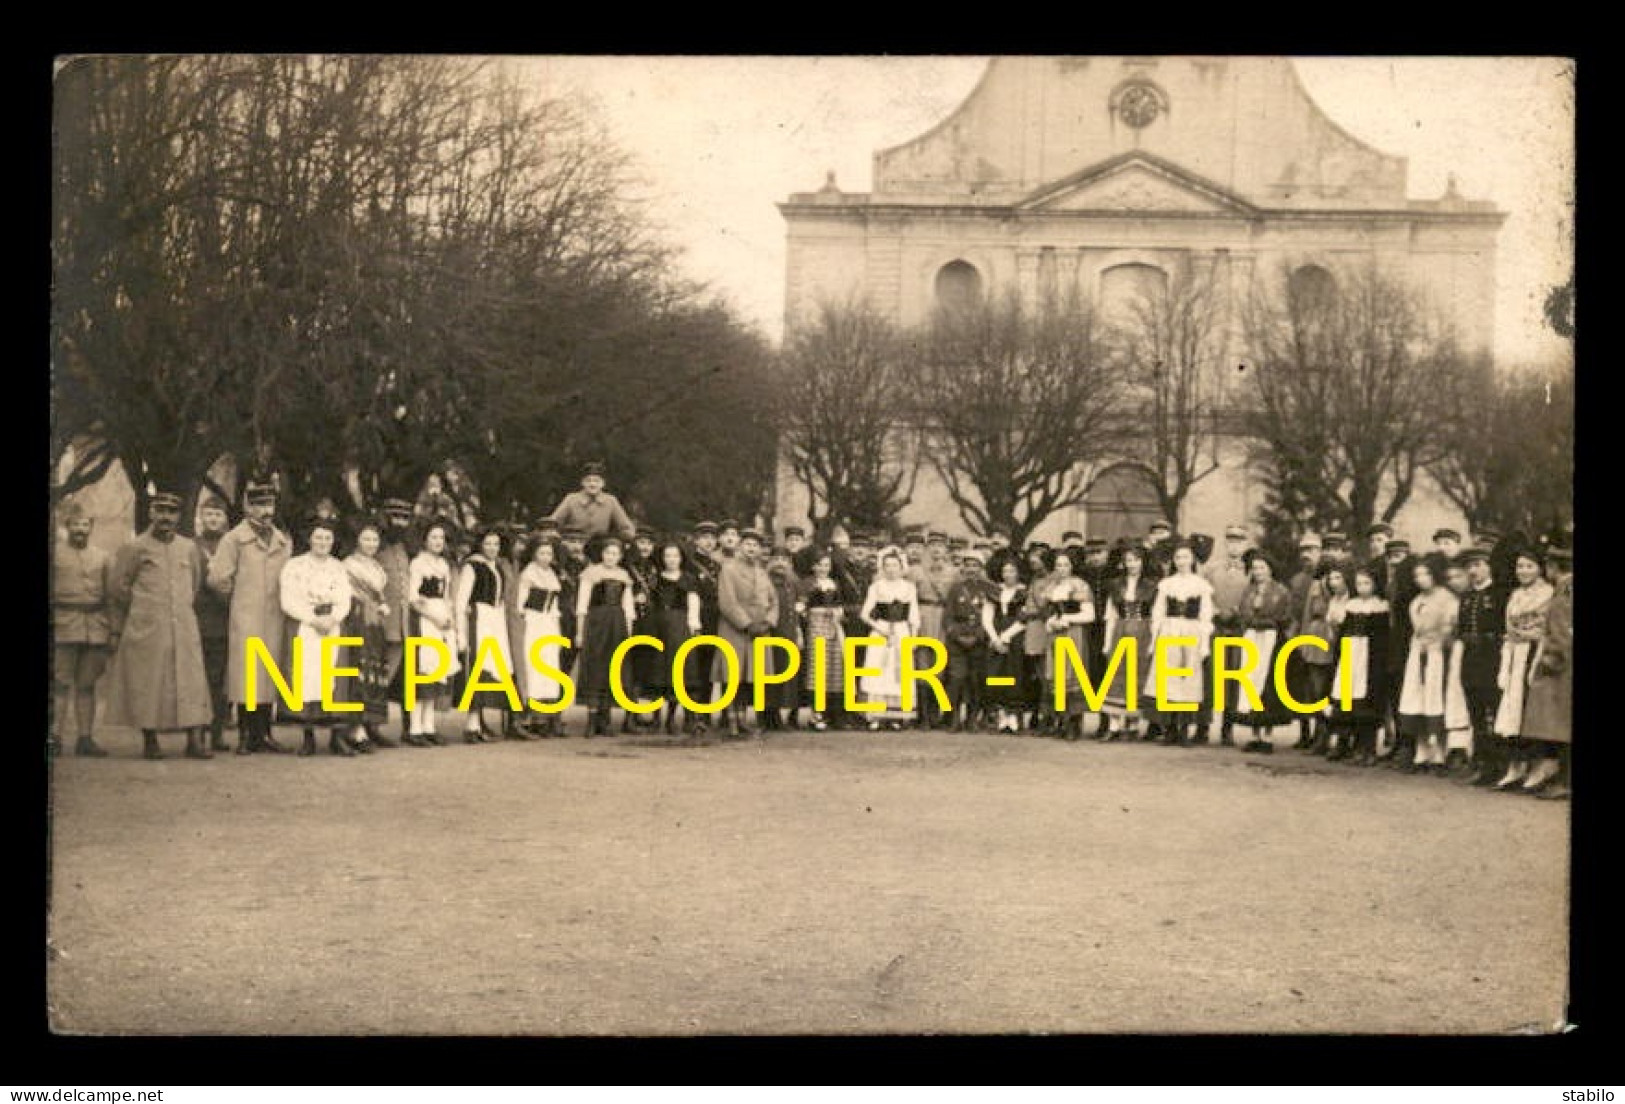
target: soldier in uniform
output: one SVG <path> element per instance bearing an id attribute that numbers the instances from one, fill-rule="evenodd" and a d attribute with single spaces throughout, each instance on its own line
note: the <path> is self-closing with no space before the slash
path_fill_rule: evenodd
<path id="1" fill-rule="evenodd" d="M 1062 534 L 1062 548 L 1068 550 L 1089 546 L 1082 533 L 1076 530 L 1068 530 Z M 1104 538 L 1095 538 L 1101 541 L 1104 548 Z"/>
<path id="2" fill-rule="evenodd" d="M 631 631 L 637 635 L 655 635 L 654 614 L 651 604 L 651 597 L 660 568 L 655 561 L 655 532 L 649 525 L 636 524 L 631 549 L 624 564 L 633 582 L 633 595 L 636 620 Z M 640 648 L 632 654 L 631 661 L 627 666 L 630 697 L 635 701 L 645 704 L 657 696 L 650 693 L 649 688 L 661 683 L 659 667 L 670 662 L 670 658 L 652 648 Z M 625 715 L 626 724 L 642 728 L 653 728 L 659 725 L 658 712 L 645 715 Z"/>
<path id="3" fill-rule="evenodd" d="M 261 752 L 285 753 L 289 750 L 276 742 L 272 730 L 275 703 L 267 692 L 268 678 L 256 681 L 256 703 L 246 701 L 247 641 L 257 637 L 282 669 L 286 669 L 286 620 L 279 597 L 282 570 L 292 555 L 292 539 L 274 523 L 278 492 L 271 483 L 250 481 L 245 489 L 245 518 L 226 535 L 208 565 L 207 585 L 229 600 L 229 646 L 225 692 L 228 701 L 237 706 L 239 735 L 237 755 Z"/>
<path id="4" fill-rule="evenodd" d="M 1462 643 L 1460 675 L 1472 733 L 1472 760 L 1478 769 L 1469 781 L 1474 785 L 1494 785 L 1507 768 L 1507 754 L 1492 731 L 1501 694 L 1499 684 L 1507 598 L 1506 592 L 1494 584 L 1487 552 L 1474 548 L 1460 554 L 1469 574 L 1470 590 L 1459 599 L 1455 638 Z"/>
<path id="5" fill-rule="evenodd" d="M 1460 553 L 1461 537 L 1459 531 L 1449 528 L 1440 528 L 1433 533 L 1434 550 L 1444 557 L 1447 562 L 1453 562 Z"/>
<path id="6" fill-rule="evenodd" d="M 785 528 L 783 535 L 783 546 L 793 566 L 796 562 L 801 552 L 809 546 L 806 531 L 803 527 L 791 525 Z"/>
<path id="7" fill-rule="evenodd" d="M 414 551 L 411 547 L 412 505 L 402 498 L 387 498 L 382 507 L 383 525 L 377 559 L 386 576 L 384 599 L 389 611 L 383 626 L 384 648 L 383 674 L 392 699 L 405 701 L 398 697 L 404 688 L 400 680 L 410 607 L 408 588 L 411 562 Z M 396 746 L 395 741 L 383 735 L 381 730 L 372 736 L 383 748 Z M 403 732 L 405 727 L 405 710 L 402 706 Z"/>
<path id="8" fill-rule="evenodd" d="M 750 735 L 757 731 L 745 721 L 751 686 L 757 679 L 753 647 L 754 638 L 774 633 L 779 617 L 779 591 L 761 561 L 762 535 L 753 530 L 741 532 L 736 556 L 722 564 L 717 583 L 717 599 L 720 615 L 718 634 L 737 654 L 740 680 L 737 694 L 726 711 L 727 733 L 732 736 Z M 725 689 L 726 667 L 725 657 L 719 652 L 713 666 L 712 683 Z"/>
<path id="9" fill-rule="evenodd" d="M 984 605 L 997 598 L 997 587 L 987 579 L 980 554 L 968 549 L 963 555 L 960 577 L 947 591 L 944 609 L 944 633 L 948 660 L 945 672 L 945 690 L 950 702 L 953 718 L 951 731 L 962 732 L 973 724 L 981 709 L 986 662 L 987 640 L 982 616 Z"/>
<path id="10" fill-rule="evenodd" d="M 54 752 L 60 750 L 60 736 L 71 715 L 76 737 L 75 754 L 100 758 L 107 754 L 92 738 L 96 714 L 96 686 L 108 662 L 110 650 L 107 606 L 110 560 L 105 552 L 89 544 L 94 522 L 77 503 L 71 503 L 64 509 L 67 538 L 56 545 L 53 561 L 52 584 L 54 723 L 56 730 L 49 748 Z"/>
<path id="11" fill-rule="evenodd" d="M 1292 577 L 1288 584 L 1293 622 L 1288 626 L 1286 640 L 1299 635 L 1310 620 L 1310 600 L 1318 595 L 1317 576 L 1323 553 L 1322 541 L 1316 533 L 1303 534 L 1299 541 L 1300 570 Z M 1314 700 L 1313 689 L 1314 675 L 1304 657 L 1302 648 L 1290 654 L 1287 661 L 1286 680 L 1294 698 L 1301 702 Z M 1294 747 L 1301 749 L 1309 747 L 1312 741 L 1312 720 L 1308 715 L 1299 714 L 1300 737 Z"/>
<path id="12" fill-rule="evenodd" d="M 1166 577 L 1172 573 L 1173 528 L 1168 521 L 1156 521 L 1149 526 L 1146 540 L 1145 575 L 1154 581 Z"/>
<path id="13" fill-rule="evenodd" d="M 200 633 L 207 682 L 214 714 L 210 729 L 210 748 L 213 752 L 230 750 L 224 738 L 224 727 L 231 713 L 225 690 L 229 644 L 229 603 L 211 587 L 200 586 L 195 603 L 195 611 Z M 201 559 L 204 578 L 227 530 L 227 516 L 224 502 L 210 495 L 199 505 L 199 532 L 194 545 Z"/>
<path id="14" fill-rule="evenodd" d="M 634 527 L 616 496 L 605 491 L 605 470 L 603 464 L 594 462 L 583 466 L 580 490 L 566 495 L 550 516 L 563 529 L 574 527 L 581 531 L 583 541 L 595 536 L 613 535 L 629 541 L 634 535 Z"/>
<path id="15" fill-rule="evenodd" d="M 1241 605 L 1249 585 L 1249 569 L 1245 557 L 1249 547 L 1248 529 L 1238 523 L 1225 528 L 1223 554 L 1210 557 L 1199 572 L 1213 588 L 1214 636 L 1242 636 L 1244 628 Z M 1205 689 L 1202 707 L 1197 716 L 1196 743 L 1206 742 L 1213 711 L 1212 658 L 1210 654 L 1206 660 L 1204 674 Z M 1233 721 L 1228 710 L 1221 717 L 1220 746 L 1234 746 Z"/>
<path id="16" fill-rule="evenodd" d="M 164 758 L 157 739 L 160 732 L 183 730 L 186 735 L 186 757 L 213 758 L 202 733 L 213 717 L 194 605 L 203 577 L 203 561 L 190 540 L 177 534 L 181 500 L 175 493 L 160 492 L 151 496 L 149 529 L 119 549 L 109 576 L 110 637 L 114 643 L 114 654 L 108 671 L 109 723 L 141 729 L 146 759 Z"/>

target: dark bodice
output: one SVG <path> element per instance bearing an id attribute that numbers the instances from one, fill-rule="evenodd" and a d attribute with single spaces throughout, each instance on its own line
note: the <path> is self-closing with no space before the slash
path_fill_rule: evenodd
<path id="1" fill-rule="evenodd" d="M 1019 622 L 1025 622 L 1024 609 L 1028 595 L 1026 588 L 1017 588 L 1007 603 L 1002 604 L 998 598 L 994 600 L 993 622 L 997 631 L 1002 633 Z"/>
<path id="2" fill-rule="evenodd" d="M 559 603 L 560 591 L 534 588 L 529 592 L 524 604 L 524 608 L 540 613 L 547 613 L 558 609 Z"/>
<path id="3" fill-rule="evenodd" d="M 877 602 L 873 608 L 872 619 L 889 622 L 906 622 L 909 617 L 910 603 L 903 601 Z"/>
<path id="4" fill-rule="evenodd" d="M 1165 616 L 1171 618 L 1197 619 L 1200 615 L 1201 605 L 1201 597 L 1194 597 L 1181 599 L 1169 595 L 1165 600 Z"/>
<path id="5" fill-rule="evenodd" d="M 618 606 L 622 603 L 623 595 L 627 587 L 626 581 L 615 579 L 604 579 L 595 583 L 589 598 L 589 607 Z"/>
<path id="6" fill-rule="evenodd" d="M 437 576 L 426 576 L 421 581 L 419 591 L 419 597 L 429 599 L 436 599 L 445 597 L 445 580 Z"/>
<path id="7" fill-rule="evenodd" d="M 1082 603 L 1077 598 L 1059 601 L 1052 601 L 1047 604 L 1047 611 L 1049 616 L 1064 616 L 1077 614 L 1081 611 Z"/>
<path id="8" fill-rule="evenodd" d="M 843 604 L 841 588 L 831 579 L 832 586 L 826 590 L 822 590 L 810 584 L 804 601 L 809 608 L 840 608 Z"/>
<path id="9" fill-rule="evenodd" d="M 687 596 L 695 591 L 695 584 L 687 575 L 681 575 L 674 581 L 658 574 L 653 580 L 650 591 L 652 604 L 655 608 L 667 610 L 685 610 L 687 606 Z"/>
<path id="10" fill-rule="evenodd" d="M 490 565 L 478 560 L 469 561 L 474 574 L 471 596 L 471 602 L 495 605 L 498 600 L 499 580 L 495 571 Z"/>
<path id="11" fill-rule="evenodd" d="M 1389 613 L 1385 611 L 1380 613 L 1360 612 L 1350 612 L 1345 615 L 1340 631 L 1343 636 L 1352 637 L 1369 637 L 1375 634 L 1379 629 L 1386 630 L 1389 620 Z"/>

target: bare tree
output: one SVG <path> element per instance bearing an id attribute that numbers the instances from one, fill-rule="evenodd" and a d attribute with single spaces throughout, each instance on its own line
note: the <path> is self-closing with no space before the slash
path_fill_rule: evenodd
<path id="1" fill-rule="evenodd" d="M 902 346 L 895 325 L 865 301 L 853 299 L 818 303 L 810 318 L 790 329 L 781 360 L 781 442 L 792 470 L 809 494 L 811 520 L 822 540 L 836 524 L 889 527 L 911 497 L 919 465 L 909 446 Z"/>
<path id="2" fill-rule="evenodd" d="M 1444 435 L 1440 397 L 1464 365 L 1453 338 L 1418 290 L 1372 266 L 1330 279 L 1282 279 L 1277 287 L 1256 287 L 1244 315 L 1253 387 L 1245 420 L 1270 492 L 1264 509 L 1266 526 L 1293 538 L 1306 527 L 1338 525 L 1360 532 L 1378 519 L 1391 520 L 1411 497 L 1418 473 L 1442 456 Z"/>
<path id="3" fill-rule="evenodd" d="M 1560 528 L 1573 515 L 1574 443 L 1574 378 L 1572 361 L 1539 368 L 1525 365 L 1498 372 L 1486 357 L 1471 361 L 1440 395 L 1440 413 L 1445 434 L 1443 452 L 1427 469 L 1449 499 L 1464 512 L 1474 529 L 1491 523 L 1530 537 Z"/>
<path id="4" fill-rule="evenodd" d="M 1130 302 L 1125 320 L 1115 328 L 1114 341 L 1125 360 L 1135 395 L 1135 407 L 1144 420 L 1138 440 L 1164 515 L 1179 527 L 1183 504 L 1193 486 L 1220 468 L 1212 431 L 1212 417 L 1222 399 L 1221 376 L 1226 361 L 1229 313 L 1220 274 L 1209 264 L 1198 265 L 1188 262 L 1175 271 L 1169 280 Z"/>
<path id="5" fill-rule="evenodd" d="M 940 310 L 915 337 L 909 351 L 909 388 L 919 413 L 924 452 L 968 525 L 978 535 L 1005 528 L 1018 545 L 1052 513 L 1083 501 L 1099 460 L 1119 454 L 1130 389 L 1118 358 L 1111 356 L 1091 310 L 1075 295 L 1029 308 L 1014 293 Z"/>
<path id="6" fill-rule="evenodd" d="M 58 74 L 56 112 L 53 462 L 72 449 L 75 465 L 54 493 L 68 493 L 120 464 L 137 489 L 139 522 L 148 478 L 196 487 L 223 454 L 242 472 L 281 470 L 290 511 L 305 509 L 317 498 L 411 494 L 450 459 L 501 502 L 539 506 L 608 425 L 595 411 L 623 412 L 654 392 L 646 379 L 658 361 L 666 382 L 689 380 L 685 400 L 730 409 L 761 380 L 760 357 L 728 354 L 729 372 L 712 372 L 732 318 L 715 314 L 678 278 L 633 194 L 629 164 L 580 102 L 542 99 L 505 79 L 501 65 L 441 57 L 136 57 L 73 59 Z M 715 342 L 674 341 L 683 363 L 650 354 L 666 333 L 707 328 Z M 531 441 L 545 442 L 549 462 L 539 469 Z"/>

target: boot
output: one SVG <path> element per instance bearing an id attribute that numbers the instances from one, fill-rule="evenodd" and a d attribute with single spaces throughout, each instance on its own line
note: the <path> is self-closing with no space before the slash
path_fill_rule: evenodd
<path id="1" fill-rule="evenodd" d="M 220 720 L 214 720 L 211 725 L 210 732 L 209 749 L 213 752 L 226 752 L 231 750 L 224 736 L 223 725 Z"/>
<path id="2" fill-rule="evenodd" d="M 92 737 L 87 735 L 78 738 L 75 747 L 75 755 L 85 757 L 107 757 L 108 752 L 97 744 Z"/>
<path id="3" fill-rule="evenodd" d="M 399 746 L 397 741 L 383 734 L 375 724 L 369 723 L 362 726 L 372 744 L 380 748 L 395 748 Z"/>
<path id="4" fill-rule="evenodd" d="M 623 719 L 619 731 L 620 735 L 629 735 L 632 731 L 632 713 L 623 709 Z"/>
<path id="5" fill-rule="evenodd" d="M 1324 719 L 1316 718 L 1311 727 L 1311 738 L 1307 749 L 1311 754 L 1327 755 L 1331 746 L 1331 738 L 1328 726 Z"/>
<path id="6" fill-rule="evenodd" d="M 361 738 L 356 738 L 354 729 L 347 729 L 339 734 L 339 739 L 357 753 L 365 755 L 374 754 L 377 749 L 374 741 L 367 733 L 363 725 Z"/>
<path id="7" fill-rule="evenodd" d="M 1221 724 L 1220 735 L 1220 746 L 1227 747 L 1234 747 L 1235 743 L 1233 733 L 1233 727 L 1230 721 L 1226 721 Z"/>
<path id="8" fill-rule="evenodd" d="M 357 751 L 349 742 L 346 735 L 339 729 L 335 727 L 330 732 L 328 745 L 330 754 L 341 757 L 356 757 Z M 310 743 L 311 751 L 314 752 L 314 733 L 307 733 L 306 738 Z M 302 748 L 301 754 L 305 754 Z"/>
<path id="9" fill-rule="evenodd" d="M 1198 724 L 1191 740 L 1191 744 L 1196 745 L 1206 745 L 1210 742 L 1209 729 L 1209 724 Z"/>
<path id="10" fill-rule="evenodd" d="M 726 711 L 726 721 L 725 736 L 736 739 L 742 736 L 737 712 L 730 706 Z"/>
<path id="11" fill-rule="evenodd" d="M 303 732 L 301 745 L 296 754 L 300 757 L 307 757 L 314 756 L 316 749 L 315 734 L 313 729 L 307 727 Z"/>
<path id="12" fill-rule="evenodd" d="M 676 718 L 678 707 L 674 702 L 668 704 L 664 721 L 663 730 L 666 735 L 676 735 Z"/>
<path id="13" fill-rule="evenodd" d="M 150 760 L 161 760 L 165 757 L 159 744 L 157 733 L 151 730 L 142 732 L 143 742 L 143 758 Z"/>
<path id="14" fill-rule="evenodd" d="M 274 739 L 270 706 L 257 714 L 256 725 L 255 750 L 278 754 L 287 754 L 290 750 L 279 743 Z"/>
<path id="15" fill-rule="evenodd" d="M 209 749 L 204 738 L 204 731 L 200 728 L 190 728 L 185 731 L 186 745 L 183 755 L 188 758 L 199 759 L 213 759 L 213 754 Z"/>

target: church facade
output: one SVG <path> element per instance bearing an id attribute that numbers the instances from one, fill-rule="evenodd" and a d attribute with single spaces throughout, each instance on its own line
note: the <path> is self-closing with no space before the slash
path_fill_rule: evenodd
<path id="1" fill-rule="evenodd" d="M 948 297 L 1016 290 L 1029 303 L 1050 292 L 1076 292 L 1107 313 L 1191 266 L 1219 274 L 1232 299 L 1257 280 L 1337 275 L 1372 263 L 1422 288 L 1468 346 L 1489 350 L 1492 341 L 1496 236 L 1505 216 L 1489 202 L 1462 199 L 1452 186 L 1437 200 L 1408 198 L 1405 159 L 1378 151 L 1344 131 L 1313 102 L 1289 59 L 1204 57 L 1020 58 L 992 59 L 975 89 L 949 117 L 912 141 L 874 154 L 872 193 L 844 193 L 831 178 L 819 191 L 795 194 L 779 207 L 787 223 L 786 332 L 791 331 L 821 303 L 862 297 L 904 327 L 920 324 Z M 1125 459 L 1097 471 L 1087 502 L 1052 516 L 1034 535 L 1053 541 L 1066 528 L 1101 536 L 1140 535 L 1160 511 L 1134 460 Z M 1247 467 L 1245 441 L 1220 429 L 1208 444 L 1220 468 L 1194 486 L 1178 521 L 1181 531 L 1219 534 L 1229 522 L 1255 523 L 1264 488 Z M 1437 525 L 1462 525 L 1462 516 L 1424 476 L 1395 523 L 1402 534 L 1425 541 Z M 969 533 L 937 477 L 923 464 L 902 521 Z M 780 526 L 807 520 L 807 494 L 781 462 L 775 516 Z"/>

